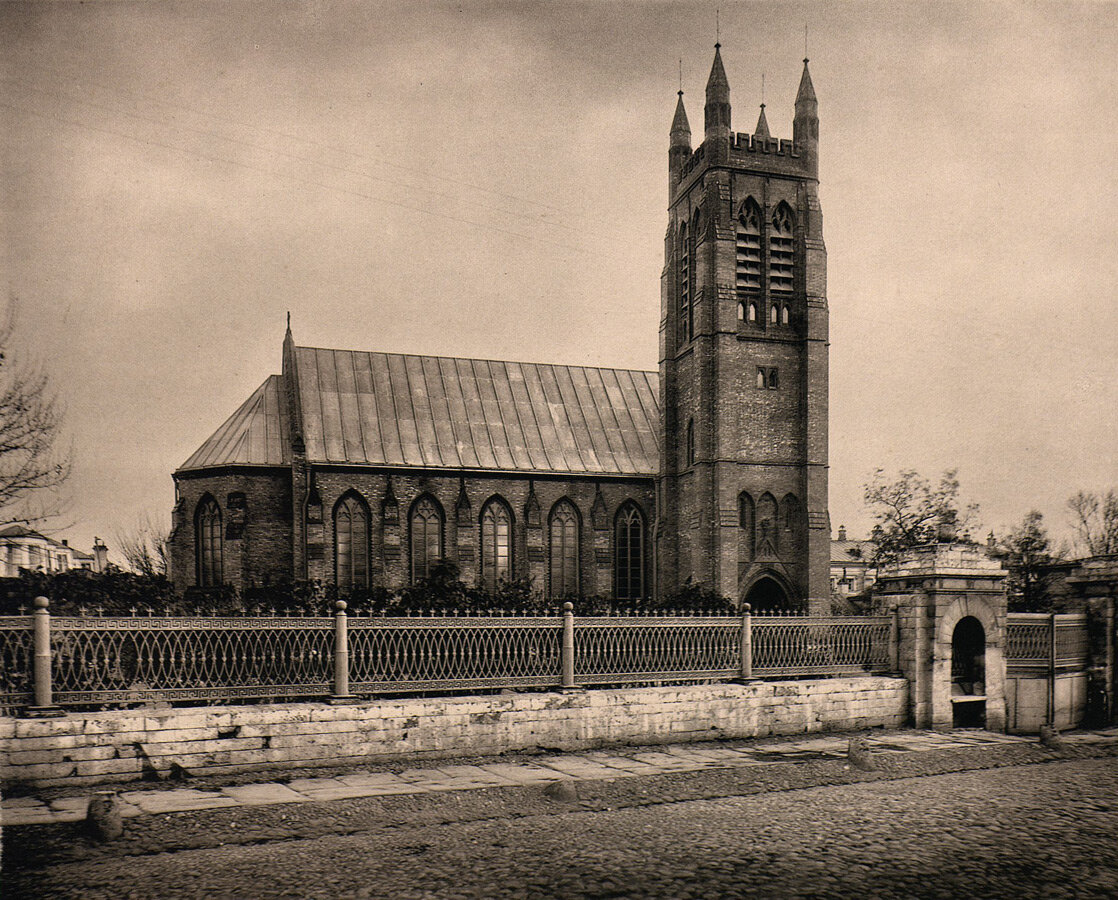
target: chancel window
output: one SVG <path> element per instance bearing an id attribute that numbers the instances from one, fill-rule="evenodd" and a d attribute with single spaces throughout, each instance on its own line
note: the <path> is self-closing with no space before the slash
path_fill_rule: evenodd
<path id="1" fill-rule="evenodd" d="M 221 511 L 216 501 L 211 497 L 205 497 L 199 506 L 196 515 L 196 546 L 197 584 L 202 587 L 216 586 L 223 583 L 223 540 Z"/>
<path id="2" fill-rule="evenodd" d="M 787 203 L 781 202 L 773 212 L 769 234 L 769 290 L 776 293 L 790 293 L 793 289 L 794 247 L 793 240 L 793 229 L 794 221 L 791 209 Z"/>
<path id="3" fill-rule="evenodd" d="M 637 600 L 645 597 L 645 549 L 644 520 L 639 508 L 633 503 L 629 502 L 622 506 L 617 515 L 615 522 L 615 598 L 621 600 Z"/>
<path id="4" fill-rule="evenodd" d="M 337 585 L 342 588 L 364 587 L 368 585 L 369 567 L 369 518 L 366 506 L 357 496 L 351 494 L 344 497 L 335 508 L 334 520 L 336 577 Z"/>
<path id="5" fill-rule="evenodd" d="M 550 535 L 550 592 L 552 597 L 557 598 L 577 596 L 579 592 L 579 521 L 577 512 L 569 500 L 561 500 L 556 504 L 551 513 L 549 529 Z"/>
<path id="6" fill-rule="evenodd" d="M 441 510 L 431 497 L 424 496 L 418 500 L 412 510 L 410 519 L 411 565 L 413 583 L 418 583 L 430 575 L 432 567 L 442 560 L 443 554 L 442 544 L 443 518 Z"/>
<path id="7" fill-rule="evenodd" d="M 485 504 L 481 517 L 481 566 L 482 586 L 487 591 L 494 592 L 502 581 L 508 581 L 511 576 L 512 548 L 511 523 L 511 514 L 507 505 L 497 497 Z"/>

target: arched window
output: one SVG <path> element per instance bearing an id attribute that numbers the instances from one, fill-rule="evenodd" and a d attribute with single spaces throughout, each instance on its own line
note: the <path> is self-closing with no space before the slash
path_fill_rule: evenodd
<path id="1" fill-rule="evenodd" d="M 212 496 L 207 495 L 200 502 L 196 512 L 196 525 L 195 529 L 196 547 L 197 584 L 202 587 L 211 587 L 223 584 L 223 542 L 221 510 Z"/>
<path id="2" fill-rule="evenodd" d="M 694 232 L 684 223 L 680 230 L 679 265 L 678 271 L 679 283 L 679 331 L 681 344 L 691 341 L 693 320 L 692 303 L 692 253 L 694 242 Z"/>
<path id="3" fill-rule="evenodd" d="M 486 502 L 481 515 L 481 578 L 483 588 L 491 593 L 495 591 L 501 582 L 510 580 L 512 572 L 512 514 L 507 504 L 501 498 L 495 497 Z"/>
<path id="4" fill-rule="evenodd" d="M 753 198 L 749 197 L 742 206 L 738 218 L 736 229 L 736 283 L 738 291 L 759 292 L 761 285 L 761 209 Z"/>
<path id="5" fill-rule="evenodd" d="M 759 389 L 764 389 L 767 385 L 767 369 L 764 367 L 757 367 L 756 386 Z"/>
<path id="6" fill-rule="evenodd" d="M 776 208 L 773 213 L 769 235 L 769 289 L 774 292 L 789 293 L 793 290 L 794 247 L 793 242 L 794 218 L 791 209 L 786 202 L 781 202 Z"/>
<path id="7" fill-rule="evenodd" d="M 771 493 L 766 492 L 758 501 L 756 511 L 757 546 L 759 550 L 763 549 L 775 553 L 778 549 L 777 518 L 777 502 Z"/>
<path id="8" fill-rule="evenodd" d="M 621 600 L 638 600 L 646 597 L 645 582 L 645 539 L 644 518 L 636 504 L 630 501 L 622 505 L 615 519 L 615 598 Z"/>
<path id="9" fill-rule="evenodd" d="M 696 458 L 694 424 L 693 420 L 689 420 L 686 431 L 686 443 L 685 450 L 686 466 L 693 466 L 695 462 Z"/>
<path id="10" fill-rule="evenodd" d="M 779 310 L 777 305 L 773 304 L 770 310 L 770 324 L 778 324 Z"/>
<path id="11" fill-rule="evenodd" d="M 737 318 L 739 322 L 745 320 L 746 314 L 746 305 L 740 301 L 737 305 Z"/>
<path id="12" fill-rule="evenodd" d="M 441 509 L 431 496 L 425 496 L 419 498 L 414 505 L 410 516 L 411 566 L 413 583 L 418 583 L 429 576 L 432 567 L 443 558 L 442 540 L 443 524 L 443 515 Z"/>
<path id="13" fill-rule="evenodd" d="M 797 529 L 799 518 L 799 505 L 797 497 L 791 493 L 787 493 L 783 499 L 780 505 L 781 520 L 783 529 L 787 532 L 793 532 Z"/>
<path id="14" fill-rule="evenodd" d="M 369 515 L 365 503 L 355 493 L 348 493 L 339 501 L 334 510 L 336 584 L 343 589 L 368 586 L 369 566 Z"/>
<path id="15" fill-rule="evenodd" d="M 785 305 L 782 309 L 782 324 L 787 326 L 790 322 L 790 311 L 789 306 Z"/>
<path id="16" fill-rule="evenodd" d="M 754 550 L 755 510 L 754 501 L 748 492 L 742 492 L 739 496 L 739 525 L 742 530 L 742 538 L 741 545 L 745 550 L 747 558 L 752 558 Z"/>
<path id="17" fill-rule="evenodd" d="M 569 500 L 562 499 L 552 509 L 549 523 L 550 543 L 550 593 L 553 599 L 579 595 L 579 520 L 577 510 Z"/>
<path id="18" fill-rule="evenodd" d="M 748 321 L 754 323 L 757 321 L 758 315 L 758 308 L 756 302 L 750 302 L 748 308 Z"/>

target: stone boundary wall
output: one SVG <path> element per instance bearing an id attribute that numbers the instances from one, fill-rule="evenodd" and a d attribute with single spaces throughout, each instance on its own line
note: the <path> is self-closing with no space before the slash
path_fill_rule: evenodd
<path id="1" fill-rule="evenodd" d="M 1018 734 L 1036 734 L 1047 721 L 1048 711 L 1048 674 L 1015 674 L 1011 673 L 1006 677 L 1007 732 Z M 1055 680 L 1055 726 L 1057 730 L 1075 728 L 1081 724 L 1086 713 L 1088 677 L 1087 671 L 1058 673 Z"/>
<path id="2" fill-rule="evenodd" d="M 167 775 L 178 765 L 193 774 L 208 775 L 360 764 L 372 761 L 482 755 L 539 748 L 569 751 L 612 745 L 683 742 L 723 738 L 734 739 L 906 725 L 908 717 L 908 683 L 904 678 L 866 676 L 815 680 L 475 696 L 375 699 L 348 705 L 309 703 L 203 708 L 153 708 L 68 714 L 56 719 L 0 718 L 0 783 L 37 786 L 128 781 Z"/>

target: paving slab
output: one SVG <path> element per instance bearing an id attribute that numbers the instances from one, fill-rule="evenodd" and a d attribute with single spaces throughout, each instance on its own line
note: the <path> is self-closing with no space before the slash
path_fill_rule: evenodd
<path id="1" fill-rule="evenodd" d="M 570 775 L 579 779 L 607 779 L 617 777 L 618 770 L 593 761 L 577 757 L 549 757 L 540 761 L 541 765 L 556 772 Z"/>
<path id="2" fill-rule="evenodd" d="M 522 785 L 535 785 L 571 777 L 562 773 L 533 764 L 492 763 L 479 765 L 480 769 L 505 778 L 514 783 Z"/>
<path id="3" fill-rule="evenodd" d="M 308 798 L 301 793 L 294 790 L 287 786 L 276 783 L 268 784 L 246 785 L 222 788 L 222 793 L 239 803 L 246 805 L 263 805 L 293 802 L 305 802 Z"/>

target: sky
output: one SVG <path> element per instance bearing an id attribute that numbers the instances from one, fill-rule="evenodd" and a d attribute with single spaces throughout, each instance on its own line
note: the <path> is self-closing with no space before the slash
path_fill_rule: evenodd
<path id="1" fill-rule="evenodd" d="M 20 319 L 13 352 L 47 371 L 65 407 L 75 464 L 57 534 L 86 549 L 97 535 L 114 547 L 146 516 L 169 525 L 174 471 L 280 364 L 286 312 L 300 345 L 648 369 L 657 368 L 660 276 L 666 223 L 668 133 L 681 78 L 696 144 L 701 139 L 703 92 L 717 34 L 714 3 L 557 3 L 6 3 L 0 6 L 0 271 Z M 1118 167 L 1118 3 L 723 3 L 717 17 L 737 131 L 752 132 L 763 93 L 772 135 L 789 138 L 806 37 L 821 118 L 820 172 L 830 311 L 830 508 L 833 527 L 864 535 L 872 523 L 861 492 L 874 469 L 959 470 L 963 498 L 981 506 L 980 529 L 1002 532 L 1035 507 L 1059 535 L 1070 493 L 1118 485 L 1118 204 L 1113 176 Z"/>

